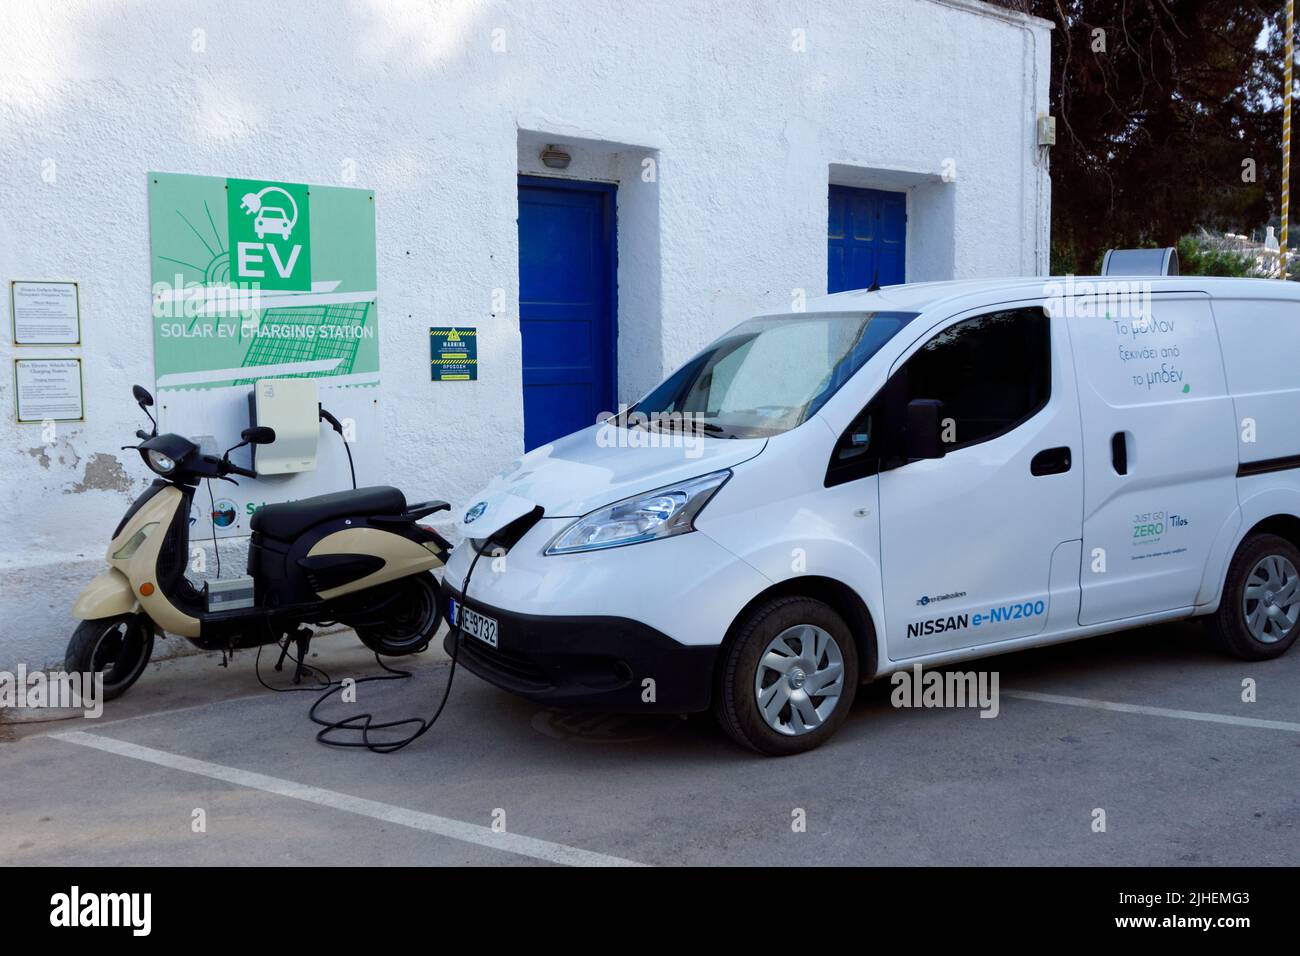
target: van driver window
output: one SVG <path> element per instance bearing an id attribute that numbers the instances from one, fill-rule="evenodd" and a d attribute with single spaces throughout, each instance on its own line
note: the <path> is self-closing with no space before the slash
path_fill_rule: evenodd
<path id="1" fill-rule="evenodd" d="M 936 399 L 944 403 L 943 420 L 952 419 L 955 426 L 948 452 L 999 436 L 1032 417 L 1045 405 L 1050 394 L 1050 355 L 1049 320 L 1040 307 L 995 312 L 958 322 L 938 334 L 911 356 L 841 435 L 829 462 L 825 482 L 828 487 L 872 475 L 899 455 L 901 419 L 908 402 L 914 399 Z"/>
<path id="2" fill-rule="evenodd" d="M 956 423 L 950 451 L 997 437 L 1030 418 L 1045 405 L 1050 394 L 1050 367 L 1049 320 L 1040 307 L 993 312 L 956 323 L 935 336 L 905 362 L 905 400 L 934 399 L 944 402 L 943 417 Z"/>

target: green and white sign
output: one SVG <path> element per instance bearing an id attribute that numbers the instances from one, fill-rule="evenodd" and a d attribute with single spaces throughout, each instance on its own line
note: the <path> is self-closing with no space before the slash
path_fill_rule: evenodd
<path id="1" fill-rule="evenodd" d="M 339 385 L 373 385 L 378 383 L 378 324 L 374 200 L 370 190 L 258 180 L 149 173 L 149 193 L 155 361 L 158 388 L 220 388 L 265 377 L 340 377 Z"/>
<path id="2" fill-rule="evenodd" d="M 375 200 L 370 190 L 252 179 L 149 173 L 148 186 L 151 251 L 151 301 L 158 411 L 162 429 L 187 435 L 213 454 L 233 445 L 250 422 L 249 395 L 259 379 L 310 378 L 317 380 L 319 402 L 344 422 L 361 485 L 381 480 L 383 424 L 380 409 Z M 206 500 L 194 512 L 195 527 L 223 537 L 247 534 L 250 516 L 263 505 L 346 488 L 349 474 L 344 444 L 324 428 L 318 441 L 315 471 L 241 481 L 211 510 Z M 237 463 L 249 465 L 246 450 L 235 453 Z"/>

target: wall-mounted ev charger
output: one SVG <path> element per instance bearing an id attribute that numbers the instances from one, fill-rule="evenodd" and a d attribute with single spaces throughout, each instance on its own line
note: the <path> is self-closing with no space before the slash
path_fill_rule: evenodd
<path id="1" fill-rule="evenodd" d="M 274 428 L 276 437 L 273 443 L 253 447 L 253 468 L 259 476 L 296 473 L 315 469 L 320 428 L 320 412 L 317 381 L 309 378 L 261 379 L 255 385 L 249 397 L 251 425 Z"/>

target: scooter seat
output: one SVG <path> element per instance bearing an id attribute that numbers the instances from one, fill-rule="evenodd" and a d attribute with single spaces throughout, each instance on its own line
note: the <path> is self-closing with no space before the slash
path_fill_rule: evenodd
<path id="1" fill-rule="evenodd" d="M 398 515 L 406 510 L 406 500 L 401 490 L 388 486 L 376 486 L 311 497 L 290 502 L 265 505 L 254 513 L 250 522 L 251 529 L 276 540 L 290 541 L 313 526 L 329 520 L 351 516 Z"/>

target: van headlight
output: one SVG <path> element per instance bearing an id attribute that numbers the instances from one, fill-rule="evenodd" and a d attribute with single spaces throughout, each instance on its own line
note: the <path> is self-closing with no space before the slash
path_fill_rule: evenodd
<path id="1" fill-rule="evenodd" d="M 617 547 L 674 536 L 692 531 L 695 517 L 731 475 L 730 470 L 723 470 L 623 500 L 593 512 L 576 521 L 559 534 L 544 551 L 547 556 Z"/>

